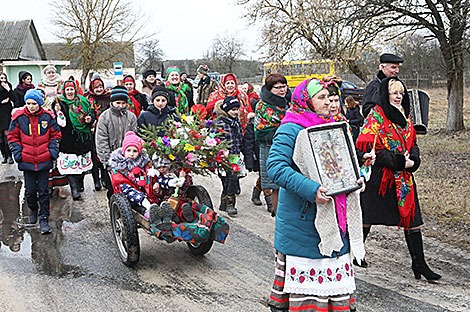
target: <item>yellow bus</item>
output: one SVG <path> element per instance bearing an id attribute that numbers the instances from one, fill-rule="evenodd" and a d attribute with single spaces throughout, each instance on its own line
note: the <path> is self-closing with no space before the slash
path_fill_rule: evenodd
<path id="1" fill-rule="evenodd" d="M 286 77 L 289 87 L 294 88 L 306 79 L 314 77 L 320 79 L 326 75 L 335 75 L 335 65 L 333 61 L 329 60 L 298 60 L 300 61 L 295 61 L 273 62 L 264 64 L 264 73 L 263 82 L 267 75 L 271 73 L 277 72 L 282 74 Z"/>

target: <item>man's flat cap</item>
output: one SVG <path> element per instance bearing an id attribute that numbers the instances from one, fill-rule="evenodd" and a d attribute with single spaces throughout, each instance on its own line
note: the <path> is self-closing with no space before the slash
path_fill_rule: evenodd
<path id="1" fill-rule="evenodd" d="M 393 54 L 387 53 L 385 53 L 380 56 L 380 63 L 401 63 L 405 61 L 400 57 Z"/>

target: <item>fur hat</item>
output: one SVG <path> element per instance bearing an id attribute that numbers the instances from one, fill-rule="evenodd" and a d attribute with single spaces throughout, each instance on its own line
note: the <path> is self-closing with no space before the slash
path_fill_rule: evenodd
<path id="1" fill-rule="evenodd" d="M 207 75 L 209 71 L 209 69 L 207 65 L 201 65 L 197 68 L 197 72 L 200 73 Z"/>
<path id="2" fill-rule="evenodd" d="M 224 112 L 227 112 L 231 110 L 233 108 L 238 108 L 241 106 L 239 100 L 235 97 L 231 96 L 227 96 L 223 101 L 223 105 L 222 103 L 221 108 Z"/>
<path id="3" fill-rule="evenodd" d="M 128 92 L 126 88 L 123 86 L 119 85 L 112 88 L 110 97 L 110 101 L 112 102 L 120 100 L 125 101 L 127 102 L 129 95 L 128 97 Z"/>
<path id="4" fill-rule="evenodd" d="M 156 71 L 152 69 L 150 69 L 145 71 L 144 70 L 143 75 L 142 73 L 144 79 L 151 75 L 152 75 L 156 77 L 157 75 Z"/>
<path id="5" fill-rule="evenodd" d="M 24 99 L 25 103 L 27 99 L 32 99 L 38 103 L 40 107 L 41 106 L 42 106 L 44 102 L 44 95 L 41 91 L 34 89 L 29 89 L 25 94 Z"/>
<path id="6" fill-rule="evenodd" d="M 139 153 L 140 154 L 143 148 L 143 140 L 139 137 L 132 131 L 128 131 L 125 136 L 122 145 L 122 152 L 124 156 L 126 151 L 128 147 L 132 146 L 136 147 Z"/>

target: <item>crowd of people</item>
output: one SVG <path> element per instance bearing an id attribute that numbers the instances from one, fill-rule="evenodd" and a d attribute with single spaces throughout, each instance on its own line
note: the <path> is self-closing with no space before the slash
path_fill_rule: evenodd
<path id="1" fill-rule="evenodd" d="M 250 83 L 240 82 L 234 73 L 225 74 L 218 83 L 208 75 L 209 69 L 205 64 L 198 67 L 199 84 L 193 87 L 184 73 L 174 66 L 168 67 L 165 80 L 156 79 L 157 73 L 151 69 L 144 72 L 141 91 L 137 91 L 135 77 L 126 75 L 120 85 L 108 88 L 99 76 L 94 76 L 84 95 L 74 78 L 63 81 L 54 66 L 44 68 L 42 80 L 37 88 L 32 83 L 32 74 L 23 71 L 19 73 L 19 85 L 13 89 L 4 73 L 0 74 L 0 145 L 4 163 L 17 162 L 24 175 L 31 224 L 39 221 L 41 233 L 49 233 L 49 195 L 59 188 L 59 196 L 63 196 L 63 186 L 69 183 L 73 200 L 79 200 L 84 189 L 84 175 L 91 172 L 96 192 L 106 187 L 108 199 L 116 192 L 122 192 L 139 212 L 159 229 L 159 234 L 164 236 L 174 222 L 193 222 L 198 214 L 207 212 L 198 205 L 182 201 L 175 213 L 168 200 L 174 186 L 185 188 L 192 183 L 190 175 L 181 170 L 172 172 L 170 160 L 164 159 L 150 159 L 142 149 L 141 129 L 150 126 L 164 126 L 167 120 L 192 112 L 216 121 L 216 128 L 230 145 L 229 154 L 242 155 L 247 169 L 258 173 L 258 178 L 252 190 L 251 201 L 254 205 L 263 205 L 260 196 L 264 194 L 267 210 L 276 220 L 274 246 L 276 251 L 275 278 L 269 302 L 272 311 L 301 311 L 354 310 L 354 276 L 352 263 L 366 268 L 364 243 L 372 225 L 402 226 L 412 261 L 412 270 L 416 279 L 422 276 L 431 281 L 441 277 L 430 269 L 425 262 L 420 227 L 423 223 L 413 174 L 420 166 L 419 150 L 410 114 L 410 101 L 404 84 L 397 77 L 403 58 L 390 54 L 382 54 L 378 76 L 367 87 L 363 102 L 363 115 L 353 97 L 342 98 L 341 78 L 333 75 L 305 80 L 292 91 L 285 76 L 275 72 L 267 76 L 258 95 Z M 362 188 L 345 194 L 327 196 L 328 189 L 321 185 L 309 147 L 306 129 L 335 122 L 348 123 L 348 137 L 354 145 L 358 166 L 370 167 L 369 174 L 363 173 L 357 182 Z M 238 213 L 236 200 L 241 191 L 238 173 L 227 170 L 217 172 L 223 187 L 218 209 L 234 218 Z M 150 162 L 158 169 L 156 173 L 147 169 Z"/>

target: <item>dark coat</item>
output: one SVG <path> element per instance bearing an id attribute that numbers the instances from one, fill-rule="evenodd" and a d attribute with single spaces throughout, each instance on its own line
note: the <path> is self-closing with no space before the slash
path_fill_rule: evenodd
<path id="1" fill-rule="evenodd" d="M 345 116 L 348 121 L 348 122 L 352 129 L 354 142 L 355 141 L 356 141 L 359 134 L 360 127 L 362 126 L 364 119 L 360 112 L 359 106 L 354 107 L 356 108 L 351 109 L 347 109 Z"/>
<path id="2" fill-rule="evenodd" d="M 69 113 L 69 106 L 58 98 L 55 100 L 60 104 L 61 110 L 64 114 L 66 121 L 66 126 L 60 128 L 61 130 L 62 138 L 60 146 L 60 152 L 70 154 L 83 155 L 91 151 L 92 147 L 92 140 L 91 131 L 88 138 L 80 138 L 74 129 L 71 123 Z M 89 128 L 94 123 L 95 119 L 95 114 L 90 110 L 89 116 L 91 116 L 92 120 L 89 124 Z"/>
<path id="3" fill-rule="evenodd" d="M 15 108 L 24 107 L 25 105 L 24 97 L 27 90 L 28 89 L 25 89 L 23 90 L 17 87 L 14 90 L 14 106 Z"/>
<path id="4" fill-rule="evenodd" d="M 147 98 L 148 97 L 144 94 L 139 92 L 139 93 L 132 95 L 139 103 L 141 106 L 141 111 L 145 111 L 148 107 L 149 106 Z"/>
<path id="5" fill-rule="evenodd" d="M 387 78 L 384 73 L 380 70 L 379 71 L 376 77 L 367 85 L 363 98 L 362 103 L 363 103 L 362 114 L 366 119 L 371 109 L 376 105 L 380 103 L 379 87 L 382 80 L 386 79 Z"/>
<path id="6" fill-rule="evenodd" d="M 260 171 L 259 154 L 259 142 L 255 141 L 254 128 L 254 118 L 251 118 L 245 130 L 245 133 L 242 140 L 242 148 L 244 155 L 246 168 L 250 171 Z"/>
<path id="7" fill-rule="evenodd" d="M 137 120 L 139 131 L 143 126 L 147 127 L 150 125 L 156 126 L 154 127 L 162 126 L 166 120 L 172 117 L 178 120 L 175 108 L 167 106 L 161 110 L 157 109 L 154 105 L 150 105 L 147 110 L 142 112 Z M 157 136 L 163 136 L 165 132 L 159 131 Z"/>
<path id="8" fill-rule="evenodd" d="M 12 105 L 14 101 L 14 92 L 12 86 L 9 82 L 7 82 L 10 89 L 10 91 L 7 91 L 0 83 L 0 131 L 3 130 L 7 130 L 9 127 L 10 122 L 11 118 Z M 9 98 L 9 101 L 6 103 L 1 103 L 4 99 Z"/>
<path id="9" fill-rule="evenodd" d="M 195 105 L 193 97 L 193 90 L 188 88 L 185 94 L 188 100 L 188 106 L 189 110 Z M 176 106 L 176 91 L 169 89 L 167 89 L 169 93 L 170 96 L 168 105 L 175 108 Z"/>
<path id="10" fill-rule="evenodd" d="M 241 126 L 240 122 L 238 118 L 230 118 L 228 114 L 220 108 L 224 101 L 220 101 L 215 104 L 215 110 L 218 117 L 216 120 L 216 124 L 218 131 L 224 133 L 223 138 L 226 142 L 231 142 L 229 152 L 232 155 L 239 155 L 242 151 L 242 135 Z"/>
<path id="11" fill-rule="evenodd" d="M 59 127 L 52 113 L 41 108 L 37 112 L 32 114 L 25 108 L 16 111 L 12 118 L 8 135 L 8 142 L 13 155 L 18 165 L 19 170 L 25 171 L 35 171 L 48 170 L 52 168 L 52 161 L 58 157 L 59 150 L 59 146 L 61 135 Z"/>
<path id="12" fill-rule="evenodd" d="M 405 170 L 405 159 L 404 155 L 396 154 L 391 151 L 384 149 L 376 151 L 376 161 L 372 168 L 370 180 L 367 182 L 365 191 L 361 195 L 361 203 L 363 214 L 363 224 L 398 225 L 400 218 L 395 186 L 391 187 L 386 191 L 385 196 L 380 195 L 379 191 L 383 175 L 383 169 L 388 168 L 394 171 L 401 171 L 406 170 L 412 173 L 416 171 L 420 165 L 420 154 L 418 145 L 416 143 L 410 152 L 410 159 L 414 161 L 414 166 Z M 389 103 L 388 87 L 388 83 L 391 78 L 386 78 L 380 83 L 379 88 L 380 102 L 377 104 L 383 108 L 385 116 L 392 122 L 402 127 L 406 125 L 406 120 L 400 112 Z M 418 226 L 423 224 L 419 204 L 416 185 L 413 178 L 415 194 L 415 204 L 416 204 L 414 220 L 411 220 L 410 227 Z M 405 116 L 409 117 L 410 111 L 410 102 L 405 88 L 405 94 L 402 103 L 405 112 Z"/>

